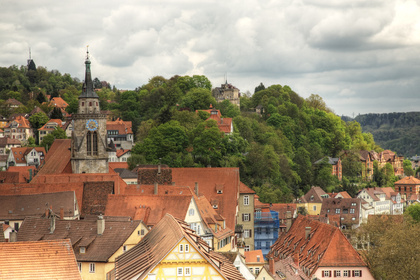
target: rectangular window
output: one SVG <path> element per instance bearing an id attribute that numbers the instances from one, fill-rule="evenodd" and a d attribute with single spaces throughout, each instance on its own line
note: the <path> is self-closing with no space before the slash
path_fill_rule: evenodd
<path id="1" fill-rule="evenodd" d="M 82 272 L 82 263 L 80 262 L 77 263 L 78 265 L 79 272 Z"/>
<path id="2" fill-rule="evenodd" d="M 336 209 L 336 214 L 340 214 L 340 209 Z"/>
<path id="3" fill-rule="evenodd" d="M 335 270 L 334 273 L 334 277 L 341 277 L 341 271 L 339 270 Z"/>
<path id="4" fill-rule="evenodd" d="M 313 206 L 313 211 L 316 211 L 316 205 Z"/>
<path id="5" fill-rule="evenodd" d="M 350 213 L 353 214 L 355 213 L 355 209 L 350 209 Z"/>
<path id="6" fill-rule="evenodd" d="M 127 250 L 127 246 L 125 244 L 123 247 L 123 252 L 126 252 Z"/>
<path id="7" fill-rule="evenodd" d="M 343 273 L 343 277 L 350 277 L 350 271 L 348 270 L 344 270 Z"/>
<path id="8" fill-rule="evenodd" d="M 247 214 L 243 214 L 243 220 L 244 222 L 249 221 L 250 221 L 250 215 L 248 212 Z"/>
<path id="9" fill-rule="evenodd" d="M 245 195 L 243 199 L 243 204 L 245 205 L 249 205 L 249 196 L 247 195 Z"/>
<path id="10" fill-rule="evenodd" d="M 89 266 L 89 273 L 95 273 L 95 263 L 90 263 Z"/>
<path id="11" fill-rule="evenodd" d="M 259 268 L 255 268 L 255 275 L 258 275 L 259 273 Z"/>
<path id="12" fill-rule="evenodd" d="M 362 275 L 362 274 L 361 270 L 354 270 L 353 273 L 354 273 L 354 277 L 361 277 Z"/>
<path id="13" fill-rule="evenodd" d="M 190 267 L 186 267 L 184 268 L 185 272 L 185 276 L 191 276 L 191 268 Z"/>
<path id="14" fill-rule="evenodd" d="M 183 268 L 182 267 L 178 267 L 177 270 L 177 276 L 183 276 Z"/>
<path id="15" fill-rule="evenodd" d="M 250 246 L 248 245 L 246 246 L 245 246 L 244 250 L 245 252 L 250 251 Z"/>
<path id="16" fill-rule="evenodd" d="M 244 238 L 250 238 L 251 236 L 251 232 L 250 234 L 251 230 L 244 230 Z"/>
<path id="17" fill-rule="evenodd" d="M 179 246 L 179 252 L 183 252 L 183 246 L 181 243 Z"/>
<path id="18" fill-rule="evenodd" d="M 322 271 L 322 277 L 331 277 L 330 272 L 331 271 L 326 270 L 328 271 Z"/>
<path id="19" fill-rule="evenodd" d="M 185 252 L 189 252 L 189 244 L 185 244 Z"/>

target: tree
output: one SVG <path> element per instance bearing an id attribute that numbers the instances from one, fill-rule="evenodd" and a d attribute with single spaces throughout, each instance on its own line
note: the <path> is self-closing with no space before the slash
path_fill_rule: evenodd
<path id="1" fill-rule="evenodd" d="M 59 119 L 63 120 L 64 119 L 61 109 L 57 107 L 54 107 L 51 113 L 50 118 L 53 119 Z"/>
<path id="2" fill-rule="evenodd" d="M 416 203 L 409 206 L 406 210 L 405 214 L 410 215 L 414 222 L 415 222 L 420 224 L 420 204 Z"/>
<path id="3" fill-rule="evenodd" d="M 264 84 L 261 82 L 259 86 L 258 84 L 257 88 L 256 86 L 254 92 L 255 93 L 259 91 L 266 89 L 265 88 Z"/>
<path id="4" fill-rule="evenodd" d="M 66 132 L 62 129 L 59 127 L 57 127 L 54 131 L 44 137 L 40 145 L 47 149 L 47 150 L 50 148 L 53 143 L 55 139 L 67 139 Z"/>
<path id="5" fill-rule="evenodd" d="M 37 130 L 47 123 L 49 120 L 48 116 L 44 113 L 42 112 L 38 112 L 40 113 L 36 113 L 29 117 L 29 119 L 28 119 L 31 124 L 33 128 Z"/>
<path id="6" fill-rule="evenodd" d="M 306 100 L 306 101 L 310 107 L 321 110 L 327 112 L 331 112 L 331 111 L 327 106 L 325 102 L 322 98 L 322 97 L 317 94 L 311 94 Z"/>
<path id="7" fill-rule="evenodd" d="M 414 176 L 414 171 L 412 167 L 411 161 L 407 159 L 406 158 L 403 162 L 404 175 L 405 174 L 407 176 Z"/>
<path id="8" fill-rule="evenodd" d="M 182 107 L 186 107 L 190 109 L 192 111 L 203 109 L 208 109 L 210 106 L 210 104 L 216 104 L 216 100 L 215 99 L 212 95 L 210 91 L 211 90 L 200 88 L 194 88 L 187 93 L 181 101 Z"/>
<path id="9" fill-rule="evenodd" d="M 362 175 L 362 163 L 360 162 L 359 153 L 357 150 L 350 150 L 349 153 L 342 157 L 342 170 L 343 176 L 345 176 L 351 178 L 361 177 Z"/>

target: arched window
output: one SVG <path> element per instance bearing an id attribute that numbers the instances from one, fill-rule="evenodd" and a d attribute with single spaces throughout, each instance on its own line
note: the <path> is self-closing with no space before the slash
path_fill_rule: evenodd
<path id="1" fill-rule="evenodd" d="M 86 139 L 87 143 L 86 148 L 87 146 L 87 154 L 90 155 L 97 155 L 98 153 L 98 147 L 97 134 L 96 130 L 95 132 L 88 131 Z"/>

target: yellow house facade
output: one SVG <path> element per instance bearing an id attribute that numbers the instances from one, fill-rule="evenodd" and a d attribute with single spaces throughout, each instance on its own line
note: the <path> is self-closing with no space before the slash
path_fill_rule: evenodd
<path id="1" fill-rule="evenodd" d="M 116 259 L 115 267 L 111 272 L 107 274 L 107 279 L 111 280 L 140 279 L 156 280 L 201 279 L 210 279 L 221 280 L 225 279 L 240 280 L 244 280 L 243 276 L 237 270 L 229 260 L 220 254 L 211 250 L 210 246 L 194 232 L 186 222 L 179 220 L 168 214 L 166 214 L 151 230 L 142 241 L 129 251 Z"/>

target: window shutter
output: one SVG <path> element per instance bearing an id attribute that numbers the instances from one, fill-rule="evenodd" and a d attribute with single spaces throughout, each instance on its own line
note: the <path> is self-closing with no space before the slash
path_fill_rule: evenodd
<path id="1" fill-rule="evenodd" d="M 352 270 L 352 277 L 354 277 L 355 273 L 354 274 L 354 270 Z"/>
<path id="2" fill-rule="evenodd" d="M 338 276 L 337 275 L 336 276 L 337 272 L 338 271 L 334 271 L 334 277 Z"/>
<path id="3" fill-rule="evenodd" d="M 242 214 L 242 221 L 244 221 L 244 214 Z"/>
<path id="4" fill-rule="evenodd" d="M 329 271 L 329 277 L 332 277 L 332 271 Z"/>
<path id="5" fill-rule="evenodd" d="M 359 273 L 360 273 L 360 277 L 362 277 L 362 270 L 360 270 Z"/>
<path id="6" fill-rule="evenodd" d="M 322 272 L 322 277 L 324 277 L 324 273 L 325 274 L 323 270 Z"/>
<path id="7" fill-rule="evenodd" d="M 250 229 L 249 232 L 249 236 L 251 239 L 252 235 L 252 229 Z"/>

